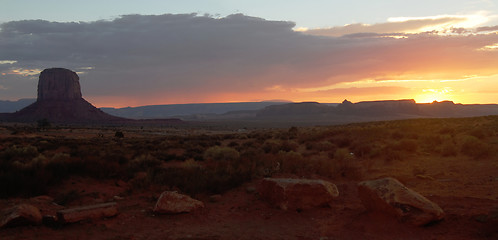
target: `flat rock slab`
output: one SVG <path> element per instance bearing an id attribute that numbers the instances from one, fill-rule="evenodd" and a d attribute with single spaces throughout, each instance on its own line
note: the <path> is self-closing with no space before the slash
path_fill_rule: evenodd
<path id="1" fill-rule="evenodd" d="M 384 178 L 382 179 L 360 182 L 358 186 L 359 197 L 366 208 L 370 210 L 386 213 L 396 216 L 401 222 L 407 222 L 417 226 L 422 226 L 435 221 L 438 221 L 444 218 L 444 212 L 439 206 L 418 193 L 408 188 L 394 178 Z"/>
<path id="2" fill-rule="evenodd" d="M 332 183 L 322 180 L 303 179 L 281 178 L 264 178 L 258 186 L 258 191 L 261 197 L 271 204 L 284 210 L 292 209 L 293 210 L 302 210 L 320 207 L 331 206 L 332 202 L 339 194 L 337 187 Z"/>
<path id="3" fill-rule="evenodd" d="M 64 223 L 73 223 L 85 220 L 97 219 L 116 216 L 118 214 L 117 205 L 114 201 L 109 203 L 105 203 L 74 208 L 65 209 L 57 212 L 57 218 L 59 222 Z"/>
<path id="4" fill-rule="evenodd" d="M 164 191 L 160 196 L 153 210 L 156 213 L 168 214 L 187 213 L 204 207 L 204 203 L 190 197 L 186 195 L 180 194 L 174 191 Z"/>
<path id="5" fill-rule="evenodd" d="M 42 220 L 42 216 L 39 209 L 34 206 L 27 204 L 21 204 L 11 208 L 5 209 L 0 213 L 0 228 L 7 227 L 11 227 L 29 225 L 36 225 L 41 224 Z"/>

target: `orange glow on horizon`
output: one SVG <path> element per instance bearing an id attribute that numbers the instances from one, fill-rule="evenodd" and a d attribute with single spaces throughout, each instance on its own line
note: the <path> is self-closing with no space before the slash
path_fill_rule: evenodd
<path id="1" fill-rule="evenodd" d="M 346 82 L 325 86 L 318 86 L 314 88 L 295 88 L 291 86 L 280 85 L 262 86 L 260 91 L 232 91 L 204 92 L 199 90 L 187 92 L 163 93 L 158 94 L 152 93 L 146 97 L 137 95 L 133 96 L 83 96 L 90 102 L 98 107 L 113 107 L 117 108 L 153 105 L 208 103 L 251 102 L 269 101 L 276 99 L 295 102 L 312 101 L 323 103 L 339 103 L 346 99 L 353 102 L 387 100 L 413 99 L 418 103 L 431 103 L 435 101 L 450 101 L 463 104 L 498 104 L 498 74 L 489 76 L 470 76 L 462 79 L 448 80 L 385 80 L 363 79 L 353 82 Z"/>
<path id="2" fill-rule="evenodd" d="M 431 103 L 435 101 L 439 102 L 444 101 L 453 101 L 452 99 L 453 95 L 451 93 L 453 90 L 446 88 L 444 89 L 422 89 L 423 93 L 418 95 L 414 97 L 414 100 L 418 103 Z"/>
<path id="3" fill-rule="evenodd" d="M 367 101 L 399 100 L 406 99 L 414 99 L 416 103 L 431 103 L 435 101 L 439 102 L 446 101 L 453 101 L 454 103 L 469 104 L 497 104 L 497 100 L 492 100 L 494 95 L 488 97 L 483 100 L 479 101 L 474 98 L 466 98 L 454 96 L 447 96 L 439 94 L 426 93 L 415 96 L 401 95 L 399 96 L 391 95 L 383 97 L 375 96 L 377 97 L 345 96 L 346 95 L 332 97 L 328 96 L 302 97 L 291 97 L 279 96 L 270 97 L 272 96 L 257 98 L 253 97 L 232 99 L 221 99 L 211 98 L 205 101 L 190 101 L 186 100 L 182 101 L 165 101 L 161 99 L 146 101 L 138 101 L 132 98 L 127 99 L 123 98 L 84 98 L 97 107 L 107 107 L 118 108 L 135 107 L 151 105 L 162 105 L 185 104 L 218 103 L 254 102 L 271 101 L 309 102 L 330 103 L 341 103 L 345 98 L 353 103 Z"/>

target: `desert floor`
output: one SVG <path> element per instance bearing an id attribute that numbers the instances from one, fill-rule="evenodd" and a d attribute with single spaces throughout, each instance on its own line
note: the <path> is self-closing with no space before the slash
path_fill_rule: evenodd
<path id="1" fill-rule="evenodd" d="M 261 178 L 255 177 L 250 181 L 222 193 L 214 201 L 211 194 L 199 193 L 191 196 L 206 203 L 203 209 L 190 213 L 171 215 L 155 215 L 152 210 L 157 199 L 161 192 L 170 189 L 164 186 L 152 184 L 143 188 L 131 187 L 131 182 L 118 179 L 98 179 L 82 176 L 73 176 L 50 188 L 46 195 L 52 200 L 68 193 L 77 193 L 75 197 L 66 201 L 66 207 L 77 206 L 113 201 L 117 201 L 119 214 L 114 218 L 93 220 L 51 228 L 46 226 L 26 226 L 0 229 L 0 239 L 221 239 L 404 239 L 498 239 L 498 157 L 494 154 L 481 159 L 473 159 L 458 155 L 441 158 L 421 151 L 399 160 L 387 161 L 375 158 L 358 177 L 350 178 L 330 177 L 308 173 L 304 177 L 327 180 L 337 185 L 340 194 L 331 207 L 299 211 L 285 211 L 273 207 L 262 201 L 255 190 Z M 373 179 L 387 176 L 395 177 L 408 187 L 418 192 L 439 205 L 447 213 L 444 220 L 422 228 L 399 222 L 391 216 L 367 211 L 358 198 L 356 185 L 360 180 Z M 49 139 L 63 136 L 68 139 L 85 139 L 94 137 L 97 133 L 105 135 L 112 135 L 114 130 L 105 131 L 92 129 L 54 130 L 18 134 L 14 136 L 5 128 L 0 131 L 0 141 L 9 141 L 15 138 L 28 138 Z M 46 201 L 42 198 L 10 197 L 0 200 L 0 209 L 20 203 L 30 203 L 41 208 L 43 214 L 53 214 L 62 207 Z M 127 138 L 151 138 L 150 132 L 144 133 L 130 131 L 125 133 Z M 295 173 L 276 173 L 271 177 L 303 177 Z M 187 134 L 178 130 L 172 130 L 167 134 Z M 166 165 L 182 164 L 171 160 Z M 491 136 L 488 141 L 496 141 L 496 136 Z M 497 147 L 496 143 L 491 143 L 491 147 Z"/>

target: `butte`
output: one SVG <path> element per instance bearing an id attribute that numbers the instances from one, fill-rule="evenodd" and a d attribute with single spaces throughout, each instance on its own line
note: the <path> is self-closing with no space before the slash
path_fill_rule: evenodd
<path id="1" fill-rule="evenodd" d="M 42 71 L 39 77 L 38 88 L 38 94 L 36 102 L 14 113 L 8 114 L 3 114 L 0 118 L 8 121 L 17 122 L 32 122 L 45 119 L 51 122 L 60 123 L 92 123 L 96 124 L 128 121 L 127 119 L 116 117 L 105 113 L 88 102 L 82 96 L 79 80 L 79 76 L 74 72 L 70 70 L 62 68 L 50 68 Z"/>

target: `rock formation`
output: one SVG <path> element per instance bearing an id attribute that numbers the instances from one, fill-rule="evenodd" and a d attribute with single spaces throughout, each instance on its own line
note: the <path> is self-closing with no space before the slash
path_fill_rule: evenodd
<path id="1" fill-rule="evenodd" d="M 183 213 L 187 213 L 204 207 L 204 203 L 200 201 L 194 199 L 188 196 L 180 194 L 176 192 L 170 191 L 164 191 L 160 196 L 153 210 L 155 213 L 172 214 Z"/>
<path id="2" fill-rule="evenodd" d="M 58 68 L 52 68 L 50 69 L 46 69 L 42 71 L 39 77 L 38 88 L 38 101 L 49 100 L 76 100 L 82 98 L 81 90 L 79 82 L 79 76 L 74 72 L 66 69 Z"/>
<path id="3" fill-rule="evenodd" d="M 117 205 L 115 202 L 108 202 L 110 203 L 105 203 L 93 205 L 67 209 L 61 210 L 57 212 L 57 218 L 59 222 L 64 224 L 67 223 L 74 223 L 86 220 L 105 218 L 117 216 L 118 212 Z"/>
<path id="4" fill-rule="evenodd" d="M 109 115 L 98 109 L 82 98 L 81 90 L 78 75 L 74 72 L 70 70 L 62 68 L 52 68 L 43 70 L 40 75 L 38 85 L 38 97 L 36 102 L 15 113 L 3 116 L 1 117 L 10 121 L 30 122 L 45 119 L 51 122 L 64 123 L 100 123 L 120 121 L 124 121 L 125 119 Z"/>
<path id="5" fill-rule="evenodd" d="M 31 205 L 27 204 L 22 204 L 6 209 L 0 212 L 0 228 L 7 227 L 19 226 L 30 225 L 36 225 L 41 224 L 42 220 L 42 216 L 39 209 Z"/>
<path id="6" fill-rule="evenodd" d="M 301 210 L 310 209 L 316 207 L 330 206 L 332 202 L 339 194 L 337 187 L 333 184 L 329 182 L 321 180 L 303 179 L 269 178 L 264 178 L 258 187 L 258 191 L 260 195 L 271 204 L 283 210 Z"/>
<path id="7" fill-rule="evenodd" d="M 422 226 L 435 221 L 443 219 L 445 214 L 441 208 L 436 204 L 432 202 L 418 193 L 406 187 L 396 179 L 390 178 L 385 178 L 381 179 L 361 182 L 358 185 L 358 192 L 361 200 L 367 209 L 392 215 L 397 217 L 402 222 L 407 222 L 417 226 Z"/>

